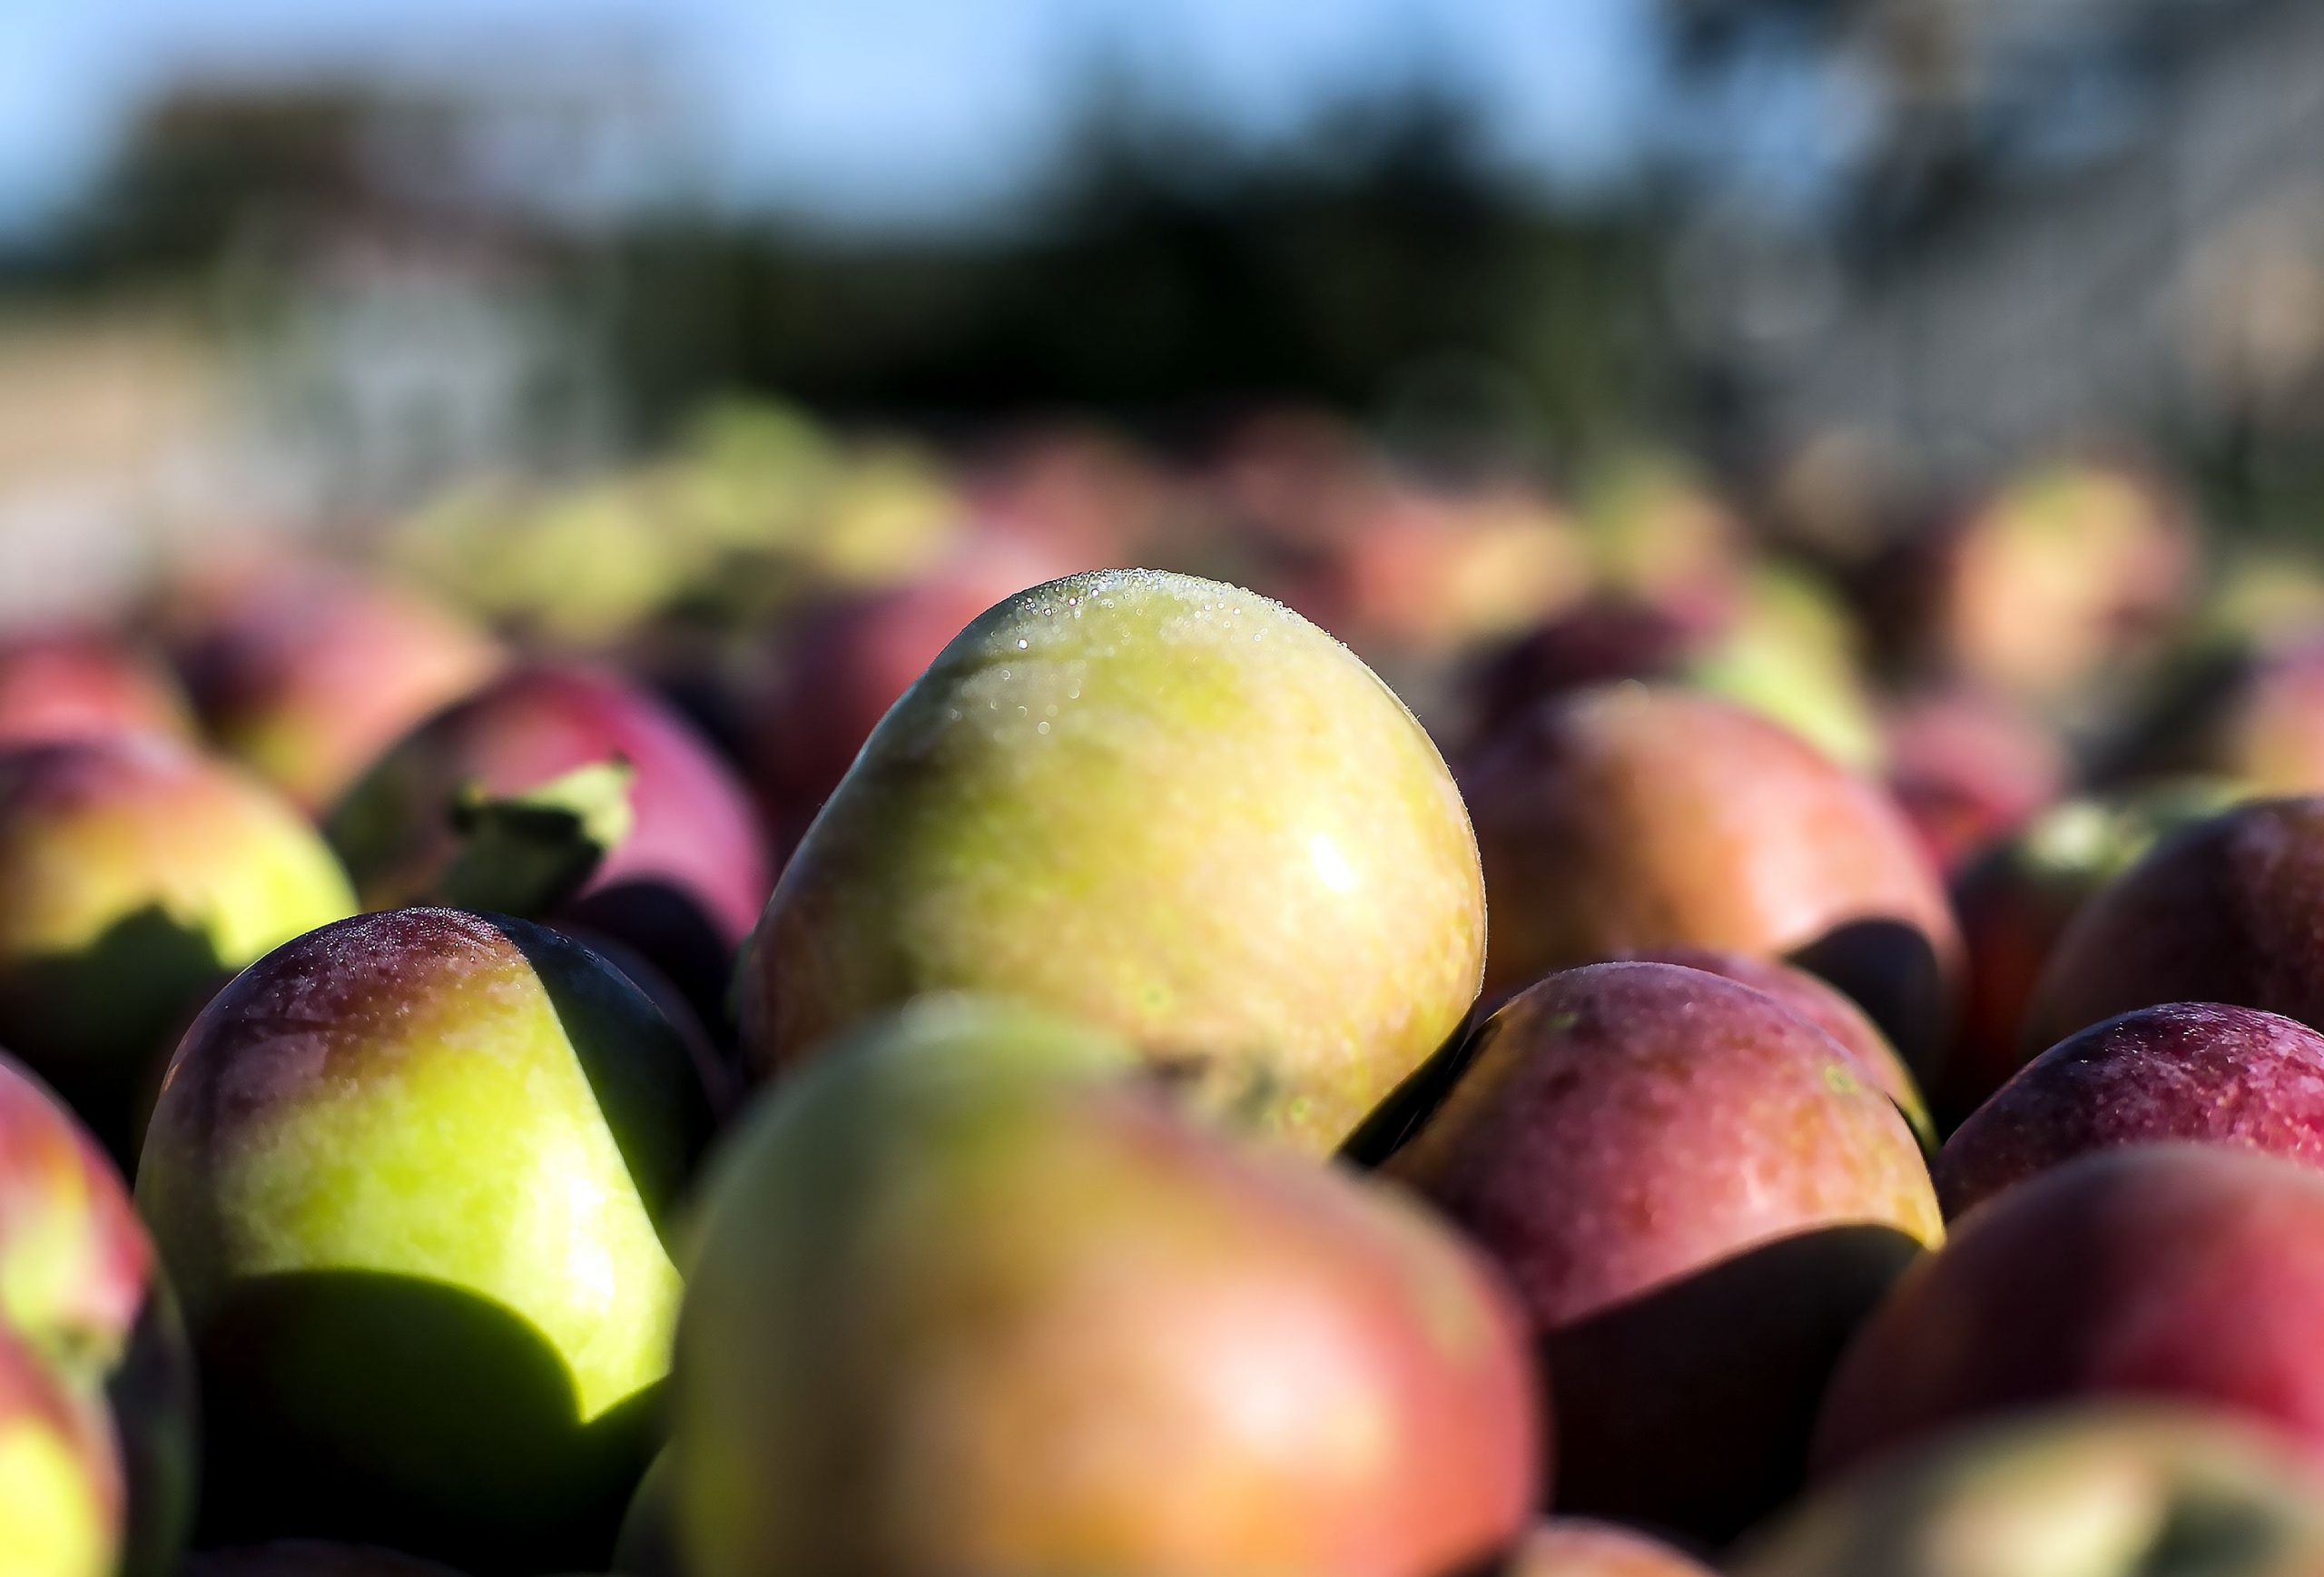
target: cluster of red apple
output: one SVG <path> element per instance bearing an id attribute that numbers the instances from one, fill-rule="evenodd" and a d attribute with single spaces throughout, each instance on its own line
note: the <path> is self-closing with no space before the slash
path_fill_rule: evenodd
<path id="1" fill-rule="evenodd" d="M 1264 427 L 1191 466 L 1076 437 L 941 466 L 761 416 L 730 418 L 678 459 L 555 498 L 459 499 L 347 557 L 172 575 L 133 618 L 0 636 L 0 1573 L 7 1577 L 2288 1577 L 2324 1572 L 2324 652 L 2317 582 L 2219 559 L 2153 485 L 2102 465 L 2055 465 L 1904 541 L 1770 545 L 1671 471 L 1633 470 L 1569 502 L 1517 481 L 1428 487 L 1313 424 Z"/>

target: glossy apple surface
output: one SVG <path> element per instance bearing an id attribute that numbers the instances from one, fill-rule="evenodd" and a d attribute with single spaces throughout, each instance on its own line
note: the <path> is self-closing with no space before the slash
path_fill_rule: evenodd
<path id="1" fill-rule="evenodd" d="M 1679 944 L 1792 958 L 1834 981 L 1864 1007 L 1913 1064 L 1924 1067 L 1947 1019 L 1958 966 L 1958 940 L 1943 890 L 1900 812 L 1879 788 L 1836 766 L 1788 733 L 1731 705 L 1684 691 L 1624 685 L 1582 690 L 1542 705 L 1485 746 L 1462 776 L 1482 852 L 1492 925 L 1484 994 L 1494 1002 L 1557 970 Z"/>
<path id="2" fill-rule="evenodd" d="M 1397 1194 L 1303 1159 L 1232 1141 L 1181 1115 L 1110 1040 L 1012 1008 L 933 998 L 852 1040 L 777 1090 L 727 1151 L 704 1208 L 676 1355 L 675 1443 L 681 1547 L 697 1577 L 752 1577 L 769 1572 L 1101 1572 L 1121 1577 L 1235 1571 L 1289 1577 L 1432 1577 L 1497 1550 L 1523 1526 L 1538 1474 L 1532 1383 L 1516 1308 L 1482 1258 Z"/>
<path id="3" fill-rule="evenodd" d="M 1944 1231 L 1919 1147 L 1898 1110 L 1834 1040 L 1767 994 L 1698 970 L 1642 961 L 1593 966 L 1553 975 L 1512 1000 L 1480 1027 L 1468 1063 L 1439 1107 L 1382 1168 L 1435 1205 L 1500 1261 L 1525 1301 L 1552 1393 L 1559 1454 L 1556 1506 L 1722 1542 L 1767 1512 L 1800 1482 L 1818 1397 L 1843 1345 L 1904 1267 Z"/>
<path id="4" fill-rule="evenodd" d="M 1018 998 L 1119 1033 L 1174 1067 L 1207 1100 L 1289 1146 L 1325 1152 L 1462 1025 L 1476 991 L 1484 944 L 1483 895 L 1468 815 L 1433 744 L 1393 694 L 1330 636 L 1278 605 L 1220 583 L 1142 570 L 1073 577 L 1007 599 L 964 630 L 881 724 L 787 866 L 745 958 L 741 982 L 746 1047 L 769 1069 L 793 1065 L 846 1026 L 927 991 L 962 990 Z"/>
<path id="5" fill-rule="evenodd" d="M 1951 1218 L 2006 1188 L 2083 1154 L 2132 1144 L 2180 1139 L 2230 1145 L 2324 1166 L 2324 1035 L 2275 1014 L 2209 1003 L 2180 1003 L 2133 1011 L 2080 1031 L 2034 1060 L 1949 1136 L 1933 1168 L 1941 1200 Z"/>
<path id="6" fill-rule="evenodd" d="M 172 1062 L 149 1130 L 136 1195 L 182 1298 L 202 1365 L 212 1537 L 321 1536 L 386 1542 L 478 1570 L 602 1561 L 629 1486 L 652 1450 L 652 1407 L 665 1365 L 681 1287 L 665 1233 L 709 1117 L 686 1046 L 638 991 L 605 961 L 547 928 L 441 909 L 366 915 L 301 937 L 245 972 L 202 1012 Z"/>
<path id="7" fill-rule="evenodd" d="M 1834 1378 L 1818 1428 L 1817 1459 L 1827 1474 L 1969 1420 L 2043 1405 L 2102 1399 L 2155 1399 L 2230 1411 L 2278 1429 L 2324 1463 L 2324 1353 L 2313 1337 L 2324 1313 L 2324 1174 L 2285 1158 L 2211 1145 L 2156 1142 L 2090 1154 L 1998 1195 L 1961 1219 L 1948 1246 L 1914 1268 L 1866 1325 Z"/>
<path id="8" fill-rule="evenodd" d="M 134 1155 L 140 1105 L 174 1037 L 207 991 L 280 942 L 352 912 L 354 898 L 330 851 L 295 809 L 241 772 L 160 740 L 123 738 L 0 750 L 0 1040 L 57 1089 L 116 1155 Z"/>

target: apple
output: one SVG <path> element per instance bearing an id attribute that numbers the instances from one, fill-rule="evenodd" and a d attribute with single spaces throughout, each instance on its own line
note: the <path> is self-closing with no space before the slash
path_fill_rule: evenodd
<path id="1" fill-rule="evenodd" d="M 1147 1080 L 1125 1076 L 1134 1053 L 1107 1037 L 1009 1005 L 937 998 L 861 1031 L 774 1092 L 729 1144 L 701 1208 L 675 1359 L 673 1448 L 680 1547 L 697 1577 L 803 1572 L 1104 1572 L 1112 1577 L 1264 1572 L 1276 1577 L 1433 1577 L 1503 1547 L 1524 1525 L 1540 1474 L 1532 1381 L 1515 1306 L 1482 1259 L 1397 1193 L 1301 1158 L 1243 1145 L 1187 1118 Z"/>
<path id="2" fill-rule="evenodd" d="M 190 1531 L 194 1500 L 194 1410 L 192 1364 L 178 1311 L 125 1185 L 88 1133 L 53 1094 L 22 1066 L 0 1054 L 0 1330 L 7 1333 L 77 1397 L 102 1399 L 110 1414 L 126 1507 L 118 1571 L 127 1577 L 166 1577 Z"/>
<path id="3" fill-rule="evenodd" d="M 735 953 L 765 901 L 772 880 L 767 853 L 745 791 L 702 737 L 655 697 L 612 673 L 580 664 L 549 664 L 517 667 L 418 726 L 379 758 L 330 814 L 325 830 L 344 858 L 368 908 L 442 900 L 464 849 L 454 814 L 466 795 L 514 798 L 612 763 L 627 767 L 623 832 L 569 900 L 531 918 L 572 922 L 630 943 L 673 980 L 707 1020 L 716 1020 Z"/>
<path id="4" fill-rule="evenodd" d="M 2055 800 L 2067 782 L 2069 765 L 2061 740 L 2029 713 L 2001 698 L 1955 686 L 1924 693 L 1897 705 L 1886 720 L 1886 782 L 1940 869 L 1952 876 L 1983 850 L 2016 830 Z"/>
<path id="5" fill-rule="evenodd" d="M 2149 1577 L 2167 1572 L 2211 1577 L 2293 1577 L 2324 1569 L 2324 1507 L 2314 1470 L 2274 1440 L 2215 1413 L 2144 1405 L 2112 1404 L 2064 1408 L 1951 1434 L 1849 1476 L 1760 1534 L 1733 1570 L 1740 1577 Z"/>
<path id="6" fill-rule="evenodd" d="M 1524 1301 L 1554 1394 L 1561 1508 L 1722 1542 L 1769 1510 L 1799 1482 L 1817 1398 L 1845 1341 L 1905 1266 L 1944 1231 L 1918 1143 L 1897 1109 L 1837 1041 L 1764 991 L 1670 963 L 1593 965 L 1552 976 L 1517 996 L 1479 1028 L 1465 1067 L 1434 1111 L 1382 1168 L 1439 1207 L 1502 1264 Z"/>
<path id="7" fill-rule="evenodd" d="M 182 1298 L 202 1369 L 212 1538 L 309 1536 L 383 1542 L 480 1572 L 595 1562 L 610 1545 L 622 1501 L 653 1450 L 655 1405 L 681 1291 L 667 1232 L 709 1119 L 707 1101 L 683 1040 L 626 978 L 566 936 L 520 921 L 419 908 L 363 916 L 298 938 L 248 970 L 204 1009 L 172 1062 L 148 1134 L 135 1194 Z"/>
<path id="8" fill-rule="evenodd" d="M 172 1040 L 210 989 L 280 942 L 353 912 L 346 877 L 310 824 L 271 791 L 241 772 L 160 739 L 126 736 L 0 750 L 0 1040 L 61 1092 L 116 1156 L 134 1155 L 141 1106 Z"/>
<path id="9" fill-rule="evenodd" d="M 1952 1134 L 1932 1168 L 1949 1219 L 2008 1188 L 2084 1153 L 2131 1144 L 2181 1138 L 2237 1146 L 2324 1166 L 2324 1035 L 2275 1014 L 2209 1003 L 2177 1003 L 2130 1012 L 2076 1033 L 2032 1060 Z"/>
<path id="10" fill-rule="evenodd" d="M 1052 555 L 1014 547 L 966 554 L 901 585 L 822 601 L 807 607 L 776 637 L 772 673 L 750 709 L 758 720 L 746 737 L 747 765 L 781 851 L 793 848 L 881 718 L 961 629 L 995 603 L 1063 569 Z"/>
<path id="11" fill-rule="evenodd" d="M 114 1577 L 122 1546 L 123 1497 L 118 1457 L 101 1408 L 62 1384 L 33 1353 L 0 1326 L 0 1560 L 10 1577 Z"/>
<path id="12" fill-rule="evenodd" d="M 1481 848 L 1492 920 L 1484 994 L 1492 1002 L 1557 970 L 1664 946 L 1696 946 L 1793 959 L 1831 981 L 1865 1008 L 1915 1067 L 1926 1066 L 1947 1016 L 1960 947 L 1945 894 L 1896 806 L 1876 787 L 1836 766 L 1790 734 L 1729 704 L 1686 692 L 1628 685 L 1584 689 L 1543 704 L 1485 746 L 1462 776 Z"/>
<path id="13" fill-rule="evenodd" d="M 94 630 L 60 626 L 0 635 L 0 746 L 142 732 L 182 740 L 191 737 L 193 726 L 187 703 L 166 671 L 134 650 Z"/>
<path id="14" fill-rule="evenodd" d="M 1998 1195 L 1961 1219 L 1949 1244 L 1906 1276 L 1853 1344 L 1832 1384 L 1817 1434 L 1817 1458 L 1826 1474 L 1965 1420 L 2041 1405 L 2102 1398 L 2151 1398 L 2226 1409 L 2275 1426 L 2324 1463 L 2324 1355 L 2314 1336 L 2324 1312 L 2324 1174 L 2282 1158 L 2210 1144 L 2154 1142 L 2090 1153 Z"/>
<path id="15" fill-rule="evenodd" d="M 2019 1036 L 2036 982 L 2058 941 L 2087 900 L 2146 852 L 2159 837 L 2214 814 L 2232 803 L 2236 792 L 2228 785 L 2196 780 L 2160 784 L 2119 794 L 2068 800 L 2042 813 L 2010 837 L 1973 859 L 1953 880 L 1952 894 L 1967 958 L 1965 991 L 1955 1033 L 1926 1088 L 1941 1126 L 1949 1128 L 1967 1117 L 2042 1046 L 2024 1047 Z"/>
<path id="16" fill-rule="evenodd" d="M 1936 674 L 2043 706 L 2070 706 L 2088 690 L 2120 682 L 2159 654 L 2160 637 L 2190 600 L 2197 543 L 2191 520 L 2153 479 L 2124 465 L 2069 460 L 2043 465 L 2013 478 L 1930 543 L 1917 575 L 1924 607 L 1913 628 L 1919 663 Z"/>
<path id="17" fill-rule="evenodd" d="M 1887 1039 L 1855 1002 L 1823 980 L 1797 966 L 1756 955 L 1703 948 L 1672 947 L 1635 954 L 1621 961 L 1649 961 L 1679 965 L 1719 976 L 1768 993 L 1824 1031 L 1847 1051 L 1858 1072 L 1888 1096 L 1926 1148 L 1935 1148 L 1934 1130 L 1914 1075 Z"/>
<path id="18" fill-rule="evenodd" d="M 1630 1530 L 1580 1519 L 1558 1519 L 1538 1525 L 1527 1536 L 1512 1559 L 1501 1570 L 1501 1577 L 1713 1577 L 1709 1569 L 1668 1545 Z"/>
<path id="19" fill-rule="evenodd" d="M 304 565 L 238 577 L 221 587 L 191 596 L 170 621 L 180 668 L 212 737 L 310 813 L 326 809 L 380 752 L 427 716 L 485 682 L 504 660 L 496 644 L 469 620 L 394 581 L 346 569 Z"/>
<path id="20" fill-rule="evenodd" d="M 2311 942 L 2324 924 L 2324 797 L 2250 802 L 2193 825 L 2160 843 L 2083 906 L 2048 959 L 2029 1004 L 2018 1043 L 2030 1054 L 2097 1022 L 2137 1008 L 2175 1001 L 2208 1001 L 2273 1011 L 2314 1026 L 2324 1025 L 2324 966 Z"/>
<path id="21" fill-rule="evenodd" d="M 743 961 L 740 985 L 745 1048 L 766 1070 L 793 1067 L 848 1026 L 931 990 L 971 991 L 1031 1001 L 1125 1036 L 1175 1069 L 1195 1099 L 1293 1148 L 1326 1152 L 1462 1027 L 1477 988 L 1484 942 L 1483 894 L 1469 820 L 1442 757 L 1410 712 L 1346 649 L 1285 607 L 1234 587 L 1179 575 L 1130 570 L 1073 577 L 1011 597 L 970 624 L 881 724 L 785 869 Z"/>

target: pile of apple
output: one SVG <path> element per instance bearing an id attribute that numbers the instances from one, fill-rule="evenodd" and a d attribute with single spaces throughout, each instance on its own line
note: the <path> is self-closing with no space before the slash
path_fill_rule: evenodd
<path id="1" fill-rule="evenodd" d="M 1569 499 L 1521 482 L 1419 483 L 1326 425 L 1281 419 L 1174 465 L 1084 434 L 965 458 L 844 443 L 780 413 L 726 413 L 672 458 L 573 490 L 464 496 L 343 554 L 174 567 L 120 620 L 0 635 L 0 1577 L 2319 1577 L 2324 1567 L 2324 616 L 2312 575 L 2221 558 L 2162 489 L 2120 468 L 2060 462 L 1898 542 L 1770 537 L 1669 468 L 1632 468 Z"/>

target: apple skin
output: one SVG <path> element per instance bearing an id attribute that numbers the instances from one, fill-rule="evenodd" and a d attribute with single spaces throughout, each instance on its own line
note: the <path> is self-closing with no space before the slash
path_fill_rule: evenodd
<path id="1" fill-rule="evenodd" d="M 1551 976 L 1512 1000 L 1478 1029 L 1467 1064 L 1438 1108 L 1381 1168 L 1438 1207 L 1502 1265 L 1523 1299 L 1554 1390 L 1560 1463 L 1557 1506 L 1720 1543 L 1769 1510 L 1799 1482 L 1821 1386 L 1852 1331 L 1922 1246 L 1941 1241 L 1944 1227 L 1919 1148 L 1901 1114 L 1832 1039 L 1765 992 L 1679 965 L 1639 962 L 1595 965 Z"/>
<path id="2" fill-rule="evenodd" d="M 1959 1222 L 1950 1244 L 1910 1272 L 1863 1329 L 1834 1378 L 1817 1431 L 1817 1461 L 1826 1474 L 1943 1428 L 1986 1414 L 2089 1399 L 2139 1397 L 2215 1407 L 2272 1424 L 2324 1464 L 2324 1355 L 2314 1336 L 2324 1312 L 2324 1176 L 2290 1159 L 2214 1145 L 2171 1142 L 2132 1146 L 2087 1155 L 2002 1193 Z"/>
<path id="3" fill-rule="evenodd" d="M 192 739 L 192 714 L 165 668 L 96 631 L 60 627 L 23 631 L 0 637 L 0 746 L 129 734 L 148 734 L 181 740 Z"/>
<path id="4" fill-rule="evenodd" d="M 1013 996 L 1122 1035 L 1175 1069 L 1200 1101 L 1292 1148 L 1324 1153 L 1462 1027 L 1477 989 L 1484 946 L 1484 896 L 1468 818 L 1441 756 L 1411 713 L 1346 649 L 1282 606 L 1220 583 L 1150 571 L 1078 575 L 1008 599 L 964 630 L 883 721 L 785 869 L 743 962 L 740 984 L 744 1048 L 765 1070 L 791 1067 L 849 1025 L 931 990 Z"/>
<path id="5" fill-rule="evenodd" d="M 766 899 L 772 879 L 767 853 L 745 791 L 702 737 L 657 698 L 609 672 L 579 664 L 517 667 L 424 723 L 389 749 L 340 802 L 325 824 L 368 907 L 382 908 L 429 900 L 458 851 L 448 812 L 464 789 L 473 784 L 491 795 L 515 795 L 594 764 L 619 758 L 632 766 L 630 832 L 558 916 L 627 941 L 672 978 L 708 1021 L 714 1021 L 734 956 Z"/>
<path id="6" fill-rule="evenodd" d="M 1709 1569 L 1667 1545 L 1631 1530 L 1581 1519 L 1557 1519 L 1535 1526 L 1501 1572 L 1499 1577 L 1714 1577 Z"/>
<path id="7" fill-rule="evenodd" d="M 148 1134 L 136 1196 L 182 1296 L 203 1371 L 211 1541 L 306 1535 L 388 1543 L 480 1572 L 600 1562 L 624 1497 L 653 1449 L 653 1414 L 681 1291 L 667 1223 L 709 1125 L 708 1105 L 684 1044 L 640 991 L 609 964 L 547 927 L 445 910 L 406 910 L 359 917 L 297 939 L 245 972 L 203 1010 L 172 1063 Z"/>
<path id="8" fill-rule="evenodd" d="M 192 1365 L 177 1307 L 127 1189 L 111 1162 L 58 1099 L 25 1069 L 0 1053 L 0 1324 L 78 1395 L 102 1397 L 110 1414 L 124 1484 L 126 1510 L 119 1569 L 123 1577 L 167 1577 L 190 1533 L 194 1503 L 195 1432 Z"/>
<path id="9" fill-rule="evenodd" d="M 0 1326 L 0 1538 L 8 1577 L 114 1577 L 122 1548 L 123 1497 L 118 1456 L 101 1407 L 55 1377 L 33 1352 Z"/>
<path id="10" fill-rule="evenodd" d="M 2307 1577 L 2324 1569 L 2324 1505 L 2314 1470 L 2274 1439 L 2218 1414 L 2136 1403 L 2070 1407 L 1966 1430 L 1905 1451 L 1825 1491 L 1758 1536 L 1733 1571 L 1740 1577 L 2130 1577 L 2169 1571 L 2214 1577 Z"/>
<path id="11" fill-rule="evenodd" d="M 1395 1192 L 1293 1156 L 1237 1143 L 1180 1114 L 1118 1042 L 1015 1006 L 935 997 L 862 1032 L 775 1092 L 728 1145 L 698 1220 L 674 1379 L 680 1544 L 696 1577 L 877 1571 L 890 1577 L 972 1572 L 1104 1572 L 1114 1577 L 1260 1571 L 1280 1577 L 1432 1577 L 1503 1547 L 1525 1525 L 1540 1472 L 1532 1377 L 1516 1307 L 1486 1261 Z"/>
<path id="12" fill-rule="evenodd" d="M 798 843 L 879 722 L 961 630 L 993 604 L 1078 566 L 1059 563 L 1054 554 L 1013 547 L 966 554 L 901 585 L 831 599 L 805 610 L 777 639 L 771 675 L 750 707 L 757 721 L 747 732 L 747 765 L 779 850 L 787 854 Z"/>
<path id="13" fill-rule="evenodd" d="M 261 1544 L 203 1552 L 188 1557 L 178 1569 L 176 1577 L 460 1577 L 448 1567 L 382 1547 L 291 1540 Z"/>
<path id="14" fill-rule="evenodd" d="M 2050 956 L 2084 903 L 2162 837 L 2221 812 L 2238 797 L 2231 786 L 2201 779 L 2155 784 L 2125 793 L 2066 801 L 2044 811 L 2007 839 L 1974 858 L 1952 880 L 1952 895 L 1967 959 L 1965 991 L 1953 1041 L 1926 1086 L 1939 1126 L 1948 1129 L 1963 1120 L 2046 1043 L 2027 1047 L 2019 1039 L 2029 1002 Z"/>
<path id="15" fill-rule="evenodd" d="M 1768 993 L 1827 1033 L 1848 1052 L 1858 1071 L 1887 1095 L 1926 1149 L 1935 1148 L 1929 1116 L 1912 1071 L 1882 1032 L 1853 1000 L 1815 974 L 1782 961 L 1712 949 L 1673 947 L 1636 954 L 1621 961 L 1663 962 L 1705 971 Z"/>
<path id="16" fill-rule="evenodd" d="M 2153 478 L 2126 466 L 2074 460 L 2046 465 L 2012 478 L 1948 529 L 1932 538 L 1917 575 L 1925 606 L 1915 626 L 1921 663 L 1937 673 L 2041 706 L 2065 706 L 2157 655 L 2162 635 L 2190 597 L 2198 544 L 2192 523 Z"/>
<path id="17" fill-rule="evenodd" d="M 2314 1027 L 2324 1026 L 2324 966 L 2311 941 L 2324 923 L 2324 797 L 2250 801 L 2162 841 L 2083 906 L 2052 953 L 2034 990 L 2018 1042 L 2030 1054 L 2080 1030 L 2133 1009 L 2176 1001 L 2208 1001 L 2280 1013 Z"/>
<path id="18" fill-rule="evenodd" d="M 2014 832 L 2058 798 L 2068 780 L 2069 764 L 2061 739 L 2031 715 L 1998 697 L 1957 686 L 1920 695 L 1896 707 L 1886 719 L 1886 784 L 1941 871 L 1952 877 L 1985 848 Z"/>
<path id="19" fill-rule="evenodd" d="M 1833 981 L 1866 1009 L 1915 1068 L 1926 1067 L 1938 1047 L 1959 971 L 1959 941 L 1944 892 L 1896 806 L 1877 788 L 1834 765 L 1788 733 L 1731 705 L 1683 691 L 1627 685 L 1584 689 L 1543 704 L 1485 746 L 1462 776 L 1482 858 L 1493 925 L 1483 992 L 1492 1004 L 1553 971 L 1662 947 L 1694 946 L 1790 958 Z"/>
<path id="20" fill-rule="evenodd" d="M 1949 1220 L 2008 1188 L 2084 1153 L 2131 1144 L 2178 1139 L 2236 1146 L 2324 1166 L 2324 1035 L 2279 1015 L 2210 1003 L 2179 1003 L 2132 1011 L 2072 1035 L 2029 1063 L 1950 1136 L 1932 1168 Z"/>
<path id="21" fill-rule="evenodd" d="M 505 661 L 499 647 L 478 626 L 412 589 L 350 570 L 307 565 L 245 576 L 176 611 L 172 644 L 182 673 L 211 736 L 310 814 L 329 807 L 379 754 L 428 715 L 484 683 Z"/>
<path id="22" fill-rule="evenodd" d="M 158 739 L 125 736 L 0 750 L 0 1040 L 57 1089 L 115 1156 L 133 1157 L 142 1103 L 174 1036 L 210 990 L 282 941 L 352 912 L 355 902 L 340 868 L 311 826 L 290 805 L 242 772 Z"/>

